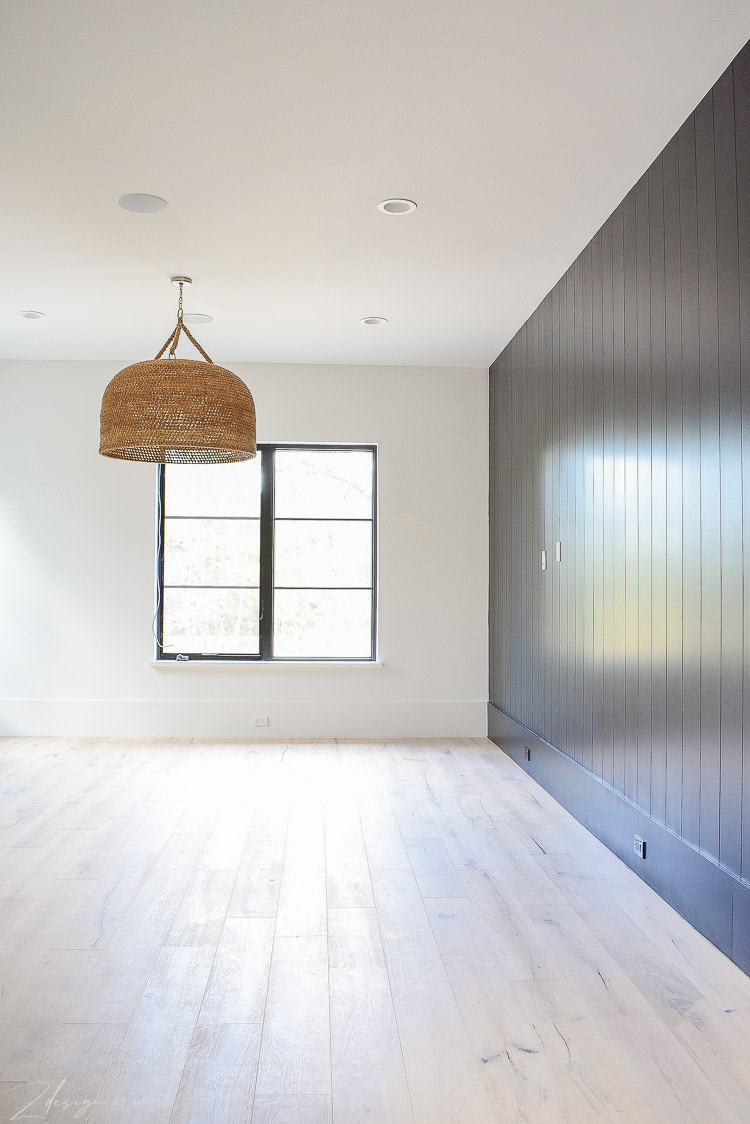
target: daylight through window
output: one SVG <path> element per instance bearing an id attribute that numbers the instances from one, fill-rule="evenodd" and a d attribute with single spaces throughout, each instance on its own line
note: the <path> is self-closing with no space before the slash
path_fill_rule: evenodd
<path id="1" fill-rule="evenodd" d="M 273 660 L 375 659 L 376 452 L 374 447 L 259 445 L 256 460 L 230 465 L 169 465 L 160 467 L 160 535 L 158 569 L 158 658 Z"/>

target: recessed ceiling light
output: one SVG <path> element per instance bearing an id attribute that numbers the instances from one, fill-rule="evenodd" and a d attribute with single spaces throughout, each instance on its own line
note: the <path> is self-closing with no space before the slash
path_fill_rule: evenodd
<path id="1" fill-rule="evenodd" d="M 361 319 L 360 323 L 367 325 L 380 325 L 387 324 L 388 320 L 383 317 L 373 316 L 375 317 L 366 317 Z"/>
<path id="2" fill-rule="evenodd" d="M 214 318 L 210 314 L 194 313 L 184 313 L 183 318 L 184 322 L 195 324 L 203 324 L 212 322 Z"/>
<path id="3" fill-rule="evenodd" d="M 168 205 L 167 201 L 160 197 L 154 195 L 141 193 L 130 193 L 122 195 L 118 199 L 118 205 L 125 210 L 137 213 L 156 213 L 165 210 Z"/>
<path id="4" fill-rule="evenodd" d="M 41 311 L 29 310 L 22 310 L 17 314 L 20 316 L 27 319 L 34 320 L 45 318 L 45 314 Z"/>
<path id="5" fill-rule="evenodd" d="M 417 205 L 414 201 L 403 198 L 392 198 L 381 201 L 378 205 L 378 209 L 385 214 L 400 215 L 412 213 L 417 209 Z"/>

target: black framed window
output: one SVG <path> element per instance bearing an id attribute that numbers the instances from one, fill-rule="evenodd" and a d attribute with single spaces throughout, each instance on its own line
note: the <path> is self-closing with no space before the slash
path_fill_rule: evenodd
<path id="1" fill-rule="evenodd" d="M 253 461 L 227 465 L 160 465 L 159 470 L 159 521 L 157 603 L 157 658 L 167 660 L 375 660 L 377 459 L 375 446 L 262 444 Z"/>

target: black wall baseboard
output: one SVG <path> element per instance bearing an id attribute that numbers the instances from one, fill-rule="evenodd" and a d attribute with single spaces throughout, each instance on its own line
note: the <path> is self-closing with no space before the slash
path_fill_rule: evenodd
<path id="1" fill-rule="evenodd" d="M 488 707 L 488 736 L 550 794 L 700 932 L 750 975 L 750 887 L 625 799 L 582 766 L 490 703 Z M 647 841 L 646 858 L 641 860 L 633 851 L 633 837 L 636 833 Z M 526 748 L 531 749 L 530 760 L 526 760 Z"/>

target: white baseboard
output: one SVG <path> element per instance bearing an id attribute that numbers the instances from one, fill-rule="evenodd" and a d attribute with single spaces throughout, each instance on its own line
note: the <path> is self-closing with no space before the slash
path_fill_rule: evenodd
<path id="1" fill-rule="evenodd" d="M 487 700 L 347 700 L 279 699 L 264 700 L 84 699 L 0 699 L 0 736 L 145 737 L 255 738 L 328 738 L 485 737 L 487 730 Z M 253 715 L 268 715 L 269 721 L 266 727 L 253 727 Z"/>

